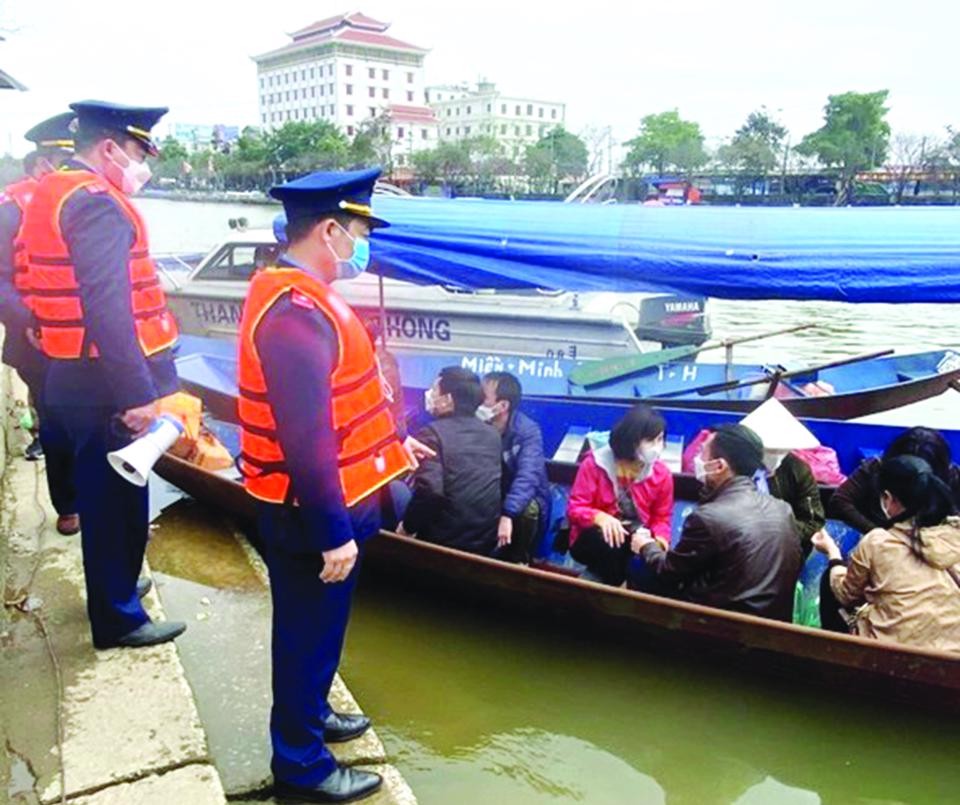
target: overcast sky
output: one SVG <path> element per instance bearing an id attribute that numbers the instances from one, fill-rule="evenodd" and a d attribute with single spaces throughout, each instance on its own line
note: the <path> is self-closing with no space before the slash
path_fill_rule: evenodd
<path id="1" fill-rule="evenodd" d="M 813 0 L 787 3 L 782 0 L 646 0 L 642 2 L 599 0 L 567 4 L 493 0 L 430 2 L 369 0 L 361 4 L 283 0 L 266 3 L 161 0 L 145 3 L 81 3 L 64 0 L 0 0 L 0 67 L 30 87 L 29 93 L 0 92 L 0 150 L 21 154 L 28 148 L 21 134 L 36 121 L 62 110 L 69 101 L 91 98 L 170 106 L 169 122 L 245 125 L 257 123 L 256 70 L 250 56 L 284 45 L 289 32 L 327 16 L 355 9 L 392 24 L 391 35 L 430 49 L 425 65 L 429 84 L 493 79 L 505 93 L 566 102 L 568 128 L 579 133 L 587 127 L 611 126 L 618 141 L 633 136 L 643 115 L 676 107 L 684 117 L 699 121 L 712 146 L 732 133 L 749 112 L 765 104 L 789 127 L 794 142 L 819 125 L 828 93 L 890 89 L 890 121 L 896 131 L 939 135 L 946 124 L 960 125 L 957 32 L 960 28 L 960 4 L 955 0 Z"/>

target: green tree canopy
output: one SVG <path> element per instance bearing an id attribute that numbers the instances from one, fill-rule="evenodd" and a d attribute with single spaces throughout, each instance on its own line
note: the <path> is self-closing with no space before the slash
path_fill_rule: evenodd
<path id="1" fill-rule="evenodd" d="M 559 190 L 560 183 L 565 180 L 580 180 L 586 172 L 588 161 L 588 148 L 581 138 L 566 130 L 560 125 L 546 134 L 535 144 L 527 147 L 524 157 L 524 166 L 526 173 L 532 184 L 556 194 Z"/>
<path id="2" fill-rule="evenodd" d="M 749 115 L 746 121 L 737 131 L 729 144 L 722 146 L 718 153 L 718 157 L 721 163 L 730 168 L 755 176 L 764 176 L 776 167 L 783 151 L 783 144 L 788 131 L 769 115 L 765 107 Z"/>
<path id="3" fill-rule="evenodd" d="M 815 157 L 825 166 L 838 169 L 840 173 L 841 191 L 836 199 L 838 204 L 846 203 L 851 197 L 856 172 L 877 167 L 885 162 L 889 145 L 891 129 L 886 120 L 888 89 L 867 93 L 850 92 L 829 96 L 824 111 L 824 124 L 820 129 L 805 136 L 796 150 L 802 155 Z"/>
<path id="4" fill-rule="evenodd" d="M 645 168 L 651 168 L 661 175 L 668 170 L 689 172 L 706 163 L 708 158 L 704 148 L 704 138 L 698 123 L 681 119 L 676 109 L 660 113 L 648 115 L 642 119 L 639 135 L 627 143 L 630 149 L 624 163 L 625 169 L 634 176 L 640 175 Z"/>

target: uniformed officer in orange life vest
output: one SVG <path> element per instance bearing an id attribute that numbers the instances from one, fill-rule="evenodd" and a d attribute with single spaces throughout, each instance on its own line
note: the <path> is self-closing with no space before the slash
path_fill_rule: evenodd
<path id="1" fill-rule="evenodd" d="M 58 515 L 56 526 L 59 533 L 69 536 L 77 533 L 80 528 L 72 475 L 72 451 L 62 448 L 64 440 L 56 431 L 56 421 L 45 415 L 43 389 L 46 364 L 33 332 L 33 318 L 22 291 L 26 274 L 25 255 L 20 237 L 24 212 L 41 177 L 57 169 L 61 163 L 73 154 L 75 121 L 75 113 L 65 112 L 42 121 L 24 135 L 36 148 L 24 158 L 25 177 L 0 191 L 0 322 L 4 324 L 3 363 L 15 368 L 29 390 L 31 403 L 36 411 L 39 422 L 38 435 L 24 452 L 29 461 L 46 456 L 45 474 L 51 501 Z"/>
<path id="2" fill-rule="evenodd" d="M 151 175 L 145 157 L 158 153 L 149 130 L 167 110 L 88 101 L 70 105 L 77 115 L 76 157 L 42 178 L 24 216 L 23 233 L 27 264 L 26 284 L 42 351 L 49 361 L 44 395 L 48 412 L 62 425 L 74 454 L 88 609 L 95 648 L 147 646 L 173 639 L 185 629 L 184 623 L 152 623 L 139 600 L 149 583 L 138 581 L 148 535 L 148 490 L 129 484 L 108 466 L 107 453 L 147 430 L 156 418 L 156 400 L 177 390 L 178 383 L 172 352 L 178 333 L 150 256 L 145 222 L 128 197 L 139 190 Z"/>
<path id="3" fill-rule="evenodd" d="M 257 499 L 260 543 L 270 574 L 273 609 L 273 704 L 270 724 L 275 795 L 302 802 L 337 802 L 361 798 L 378 789 L 382 780 L 375 773 L 338 765 L 325 744 L 357 738 L 371 726 L 368 717 L 335 713 L 326 701 L 340 658 L 357 571 L 356 562 L 363 542 L 377 533 L 380 521 L 379 493 L 431 452 L 412 439 L 401 440 L 390 407 L 390 390 L 383 380 L 369 335 L 360 319 L 330 285 L 333 280 L 355 278 L 368 267 L 370 230 L 387 224 L 373 215 L 370 199 L 379 168 L 347 173 L 317 173 L 272 189 L 270 194 L 284 203 L 288 245 L 277 265 L 260 270 L 250 284 L 240 326 L 238 377 L 242 437 L 240 465 L 247 492 Z"/>

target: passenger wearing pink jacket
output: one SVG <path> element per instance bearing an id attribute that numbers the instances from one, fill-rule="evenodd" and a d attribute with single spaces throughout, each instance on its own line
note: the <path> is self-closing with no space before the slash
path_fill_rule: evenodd
<path id="1" fill-rule="evenodd" d="M 570 525 L 570 552 L 575 560 L 587 566 L 589 577 L 619 587 L 625 580 L 632 555 L 631 544 L 634 537 L 653 537 L 668 546 L 670 541 L 674 499 L 673 477 L 670 471 L 660 459 L 664 445 L 665 421 L 659 413 L 644 405 L 636 405 L 612 428 L 609 444 L 587 455 L 581 463 L 569 497 L 567 514 Z"/>

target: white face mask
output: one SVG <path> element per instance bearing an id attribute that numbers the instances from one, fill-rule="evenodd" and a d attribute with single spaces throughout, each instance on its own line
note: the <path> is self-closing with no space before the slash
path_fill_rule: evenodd
<path id="1" fill-rule="evenodd" d="M 661 457 L 664 449 L 662 443 L 656 442 L 641 442 L 638 448 L 636 455 L 638 461 L 650 467 Z"/>
<path id="2" fill-rule="evenodd" d="M 424 408 L 429 413 L 433 413 L 433 409 L 435 404 L 435 396 L 432 388 L 429 388 L 424 391 Z"/>
<path id="3" fill-rule="evenodd" d="M 696 479 L 702 483 L 705 483 L 708 477 L 718 471 L 717 469 L 711 470 L 707 470 L 707 464 L 713 465 L 718 463 L 717 460 L 712 460 L 708 462 L 703 459 L 701 455 L 697 455 L 694 459 L 694 472 Z"/>
<path id="4" fill-rule="evenodd" d="M 498 413 L 494 407 L 485 405 L 480 405 L 475 412 L 476 417 L 485 423 L 490 423 L 494 419 L 495 419 Z"/>
<path id="5" fill-rule="evenodd" d="M 130 157 L 123 149 L 118 146 L 113 155 L 109 155 L 104 169 L 104 177 L 119 190 L 126 195 L 134 195 L 148 183 L 152 176 L 152 171 L 146 161 L 138 162 Z"/>
<path id="6" fill-rule="evenodd" d="M 784 450 L 763 450 L 763 464 L 769 474 L 774 474 L 779 468 L 789 452 Z"/>

